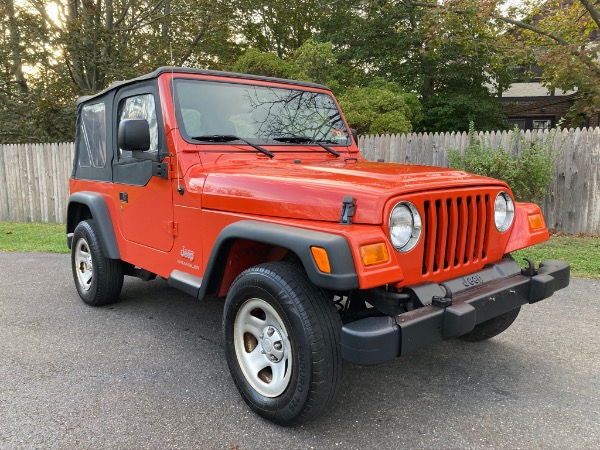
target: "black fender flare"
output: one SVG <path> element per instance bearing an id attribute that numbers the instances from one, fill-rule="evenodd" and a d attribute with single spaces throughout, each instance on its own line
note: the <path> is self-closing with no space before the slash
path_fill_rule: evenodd
<path id="1" fill-rule="evenodd" d="M 111 259 L 120 259 L 120 252 L 117 243 L 111 219 L 105 199 L 102 194 L 94 192 L 82 191 L 71 195 L 69 199 L 67 211 L 67 242 L 70 249 L 71 247 L 71 240 L 69 236 L 77 225 L 74 210 L 76 204 L 82 204 L 88 207 L 100 236 L 99 238 L 106 256 Z"/>
<path id="2" fill-rule="evenodd" d="M 311 282 L 322 288 L 340 292 L 349 291 L 360 287 L 351 250 L 348 241 L 342 236 L 325 232 L 305 229 L 287 225 L 283 225 L 253 220 L 242 220 L 229 225 L 222 230 L 214 243 L 204 275 L 201 279 L 176 270 L 169 276 L 169 284 L 201 299 L 208 295 L 216 294 L 220 286 L 229 252 L 234 242 L 239 239 L 250 240 L 266 244 L 287 248 L 298 256 Z M 329 256 L 331 273 L 324 273 L 318 269 L 311 252 L 311 246 L 316 246 L 324 248 Z"/>

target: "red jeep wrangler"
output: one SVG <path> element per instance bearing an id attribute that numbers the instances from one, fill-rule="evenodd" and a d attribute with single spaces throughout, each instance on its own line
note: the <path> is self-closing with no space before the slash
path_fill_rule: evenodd
<path id="1" fill-rule="evenodd" d="M 318 84 L 222 72 L 166 67 L 132 80 L 116 83 L 100 93 L 79 99 L 75 155 L 66 228 L 75 285 L 82 300 L 94 307 L 118 300 L 125 274 L 149 280 L 158 275 L 174 287 L 199 299 L 214 296 L 224 299 L 223 330 L 226 356 L 233 380 L 249 407 L 264 417 L 281 425 L 313 419 L 332 404 L 341 381 L 343 360 L 362 365 L 380 364 L 439 340 L 457 337 L 469 341 L 488 339 L 510 327 L 522 305 L 544 299 L 569 284 L 569 265 L 559 261 L 543 261 L 537 269 L 531 262 L 522 270 L 509 253 L 549 239 L 540 209 L 532 204 L 516 203 L 508 186 L 500 181 L 444 168 L 369 162 L 360 157 L 356 135 L 348 127 L 330 89 Z"/>

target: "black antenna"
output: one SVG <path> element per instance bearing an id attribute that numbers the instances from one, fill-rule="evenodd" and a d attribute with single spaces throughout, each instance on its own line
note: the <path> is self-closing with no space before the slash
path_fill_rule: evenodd
<path id="1" fill-rule="evenodd" d="M 184 188 L 181 183 L 179 163 L 179 153 L 177 147 L 177 140 L 174 135 L 173 140 L 175 148 L 175 162 L 176 166 L 177 186 L 177 191 L 180 195 L 184 195 Z M 173 59 L 172 42 L 169 42 L 170 51 L 171 79 L 170 84 L 172 105 L 175 107 L 174 90 L 174 71 L 173 69 L 174 63 Z"/>

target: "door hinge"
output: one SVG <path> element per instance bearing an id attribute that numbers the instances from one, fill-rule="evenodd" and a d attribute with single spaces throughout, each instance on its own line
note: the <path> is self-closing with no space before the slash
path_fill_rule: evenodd
<path id="1" fill-rule="evenodd" d="M 169 235 L 176 236 L 178 235 L 178 223 L 173 221 L 167 221 L 169 222 L 165 222 L 164 227 L 165 230 Z"/>
<path id="2" fill-rule="evenodd" d="M 167 179 L 168 179 L 169 173 L 168 167 L 168 163 L 159 163 L 153 162 L 152 165 L 152 175 Z"/>

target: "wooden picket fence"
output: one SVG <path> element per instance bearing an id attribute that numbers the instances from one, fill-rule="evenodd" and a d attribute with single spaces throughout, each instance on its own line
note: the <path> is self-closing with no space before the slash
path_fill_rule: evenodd
<path id="1" fill-rule="evenodd" d="M 553 151 L 558 155 L 555 165 L 555 175 L 547 190 L 546 197 L 541 205 L 548 227 L 556 231 L 572 234 L 585 234 L 600 235 L 600 128 L 566 129 L 554 134 Z M 448 167 L 448 149 L 464 151 L 469 145 L 470 141 L 468 133 L 416 133 L 404 135 L 388 135 L 360 136 L 359 143 L 361 154 L 368 159 L 389 162 L 408 163 Z M 513 131 L 479 132 L 475 139 L 482 140 L 492 148 L 501 148 L 514 154 L 520 154 L 522 147 L 522 141 L 512 137 Z M 522 132 L 525 142 L 545 142 L 552 134 L 548 130 Z"/>
<path id="2" fill-rule="evenodd" d="M 34 144 L 0 145 L 0 221 L 35 222 L 65 222 L 68 197 L 68 179 L 71 172 L 74 150 L 73 142 L 56 144 Z M 584 129 L 563 130 L 554 136 L 554 151 L 558 153 L 555 176 L 549 187 L 542 207 L 548 226 L 554 230 L 572 234 L 589 234 L 600 235 L 600 128 Z M 427 134 L 415 133 L 406 135 L 360 136 L 359 143 L 362 155 L 371 160 L 439 166 L 448 166 L 447 151 L 451 149 L 464 150 L 469 144 L 468 133 L 439 133 Z M 519 154 L 521 147 L 520 140 L 512 138 L 512 131 L 478 133 L 478 139 L 483 139 L 494 148 L 501 148 Z M 533 132 L 524 132 L 525 142 L 548 139 L 549 131 Z"/>
<path id="3" fill-rule="evenodd" d="M 69 194 L 68 180 L 72 168 L 74 153 L 74 143 L 54 143 L 52 144 L 24 144 L 0 145 L 0 221 L 31 222 L 54 222 L 61 223 L 66 221 L 66 211 Z"/>

